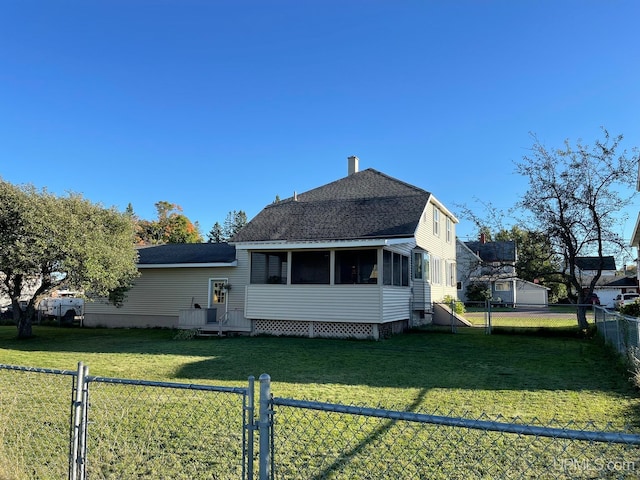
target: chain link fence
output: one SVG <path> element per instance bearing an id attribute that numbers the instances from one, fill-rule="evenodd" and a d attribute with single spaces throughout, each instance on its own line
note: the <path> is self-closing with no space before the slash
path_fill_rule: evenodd
<path id="1" fill-rule="evenodd" d="M 504 330 L 522 331 L 541 330 L 577 330 L 577 305 L 559 304 L 542 305 L 521 303 L 513 304 L 492 301 L 482 302 L 462 302 L 458 301 L 449 303 L 437 303 L 433 305 L 442 305 L 451 313 L 449 317 L 441 320 L 440 325 L 450 326 L 454 332 L 457 328 L 466 326 L 484 328 L 487 334 L 492 333 L 494 328 Z M 593 324 L 595 320 L 595 311 L 597 307 L 590 305 L 585 305 L 587 322 Z M 452 314 L 457 311 L 457 315 Z"/>
<path id="2" fill-rule="evenodd" d="M 75 386 L 76 372 L 59 370 L 7 366 L 3 365 L 0 369 L 0 478 L 5 479 L 18 480 L 40 478 L 66 478 L 69 471 L 70 431 L 70 419 L 72 403 L 72 393 Z"/>
<path id="3" fill-rule="evenodd" d="M 532 422 L 500 418 L 469 418 L 314 402 L 272 396 L 270 376 L 261 375 L 259 397 L 255 400 L 252 377 L 246 387 L 228 387 L 92 377 L 81 364 L 76 372 L 0 365 L 0 479 L 18 480 L 38 478 L 101 479 L 237 479 L 405 479 L 496 479 L 640 478 L 640 435 L 629 431 L 617 431 L 605 426 Z"/>
<path id="4" fill-rule="evenodd" d="M 278 479 L 400 479 L 519 479 L 638 478 L 640 474 L 639 436 L 600 429 L 593 425 L 524 423 L 518 420 L 480 418 L 473 419 L 274 398 L 273 478 Z"/>
<path id="5" fill-rule="evenodd" d="M 89 377 L 89 422 L 86 434 L 86 478 L 105 478 L 122 479 L 126 478 L 173 479 L 232 479 L 247 478 L 248 455 L 252 455 L 246 433 L 252 417 L 247 388 L 236 388 Z"/>
<path id="6" fill-rule="evenodd" d="M 635 358 L 636 362 L 640 362 L 640 319 L 635 317 L 624 315 L 618 312 L 599 307 L 595 308 L 595 321 L 599 335 L 601 335 L 605 342 L 612 345 L 618 352 L 625 356 L 630 355 Z"/>

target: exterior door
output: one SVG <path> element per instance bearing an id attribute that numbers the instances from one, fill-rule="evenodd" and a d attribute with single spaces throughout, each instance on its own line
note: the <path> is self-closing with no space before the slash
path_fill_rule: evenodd
<path id="1" fill-rule="evenodd" d="M 215 308 L 217 312 L 216 315 L 218 323 L 226 318 L 227 308 L 227 298 L 228 292 L 227 288 L 228 280 L 227 278 L 214 278 L 209 280 L 209 308 Z"/>

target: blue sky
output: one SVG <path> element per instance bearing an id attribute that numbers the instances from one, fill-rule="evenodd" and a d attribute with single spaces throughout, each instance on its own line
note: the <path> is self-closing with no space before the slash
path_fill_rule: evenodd
<path id="1" fill-rule="evenodd" d="M 130 202 L 140 218 L 154 219 L 156 201 L 175 202 L 206 233 L 231 210 L 244 210 L 250 219 L 277 196 L 285 198 L 346 176 L 348 155 L 358 155 L 361 169 L 372 168 L 430 191 L 456 214 L 461 203 L 480 208 L 475 199 L 503 208 L 511 207 L 528 186 L 514 171 L 514 165 L 532 145 L 531 132 L 551 148 L 579 138 L 590 144 L 601 135 L 600 127 L 625 136 L 624 147 L 640 146 L 640 42 L 637 35 L 640 1 L 453 1 L 299 0 L 295 1 L 191 0 L 122 0 L 64 1 L 5 0 L 0 7 L 0 176 L 7 182 L 45 187 L 55 193 L 78 192 L 94 202 L 124 210 Z M 622 234 L 630 238 L 639 206 L 635 202 Z M 473 226 L 462 218 L 457 233 L 464 238 L 475 233 Z"/>

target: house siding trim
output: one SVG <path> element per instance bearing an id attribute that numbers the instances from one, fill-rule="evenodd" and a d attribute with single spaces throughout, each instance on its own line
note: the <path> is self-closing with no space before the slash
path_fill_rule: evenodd
<path id="1" fill-rule="evenodd" d="M 281 242 L 274 242 L 268 241 L 262 242 L 240 243 L 234 244 L 238 250 L 288 250 L 311 249 L 317 250 L 322 249 L 351 248 L 375 247 L 396 245 L 413 241 L 413 237 L 409 237 L 403 236 L 403 237 L 380 239 L 381 238 L 373 239 L 345 240 L 324 241 L 290 242 L 283 241 Z"/>

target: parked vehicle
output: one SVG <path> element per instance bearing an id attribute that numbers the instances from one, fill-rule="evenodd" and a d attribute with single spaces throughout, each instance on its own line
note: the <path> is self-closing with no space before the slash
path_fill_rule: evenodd
<path id="1" fill-rule="evenodd" d="M 591 305 L 600 305 L 600 300 L 597 294 L 596 293 L 592 293 L 586 297 L 585 302 L 586 304 Z"/>
<path id="2" fill-rule="evenodd" d="M 58 319 L 62 324 L 72 325 L 77 316 L 83 316 L 84 303 L 84 299 L 76 297 L 75 292 L 64 291 L 58 292 L 58 296 L 46 298 L 40 301 L 38 308 L 38 313 L 41 319 Z"/>
<path id="3" fill-rule="evenodd" d="M 624 306 L 637 301 L 640 297 L 640 294 L 636 293 L 624 293 L 618 295 L 614 300 L 614 309 L 619 310 Z"/>
<path id="4" fill-rule="evenodd" d="M 13 305 L 9 303 L 0 307 L 0 319 L 6 320 L 10 320 L 13 319 Z M 25 310 L 27 306 L 27 302 L 25 301 L 20 301 L 19 304 L 20 304 L 20 308 L 24 311 Z"/>

